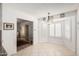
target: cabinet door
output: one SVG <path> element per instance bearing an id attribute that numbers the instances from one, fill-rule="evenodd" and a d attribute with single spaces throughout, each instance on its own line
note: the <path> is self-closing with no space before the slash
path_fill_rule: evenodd
<path id="1" fill-rule="evenodd" d="M 40 22 L 39 25 L 39 42 L 47 42 L 48 36 L 48 24 L 44 22 Z"/>
<path id="2" fill-rule="evenodd" d="M 62 34 L 61 29 L 61 22 L 57 23 L 55 25 L 55 37 L 61 37 Z"/>
<path id="3" fill-rule="evenodd" d="M 55 29 L 54 31 L 55 27 L 54 29 L 54 24 L 50 24 L 49 26 L 50 36 L 52 37 L 56 36 L 54 34 Z"/>
<path id="4" fill-rule="evenodd" d="M 71 37 L 71 24 L 70 19 L 66 19 L 65 22 L 65 38 L 69 40 Z"/>

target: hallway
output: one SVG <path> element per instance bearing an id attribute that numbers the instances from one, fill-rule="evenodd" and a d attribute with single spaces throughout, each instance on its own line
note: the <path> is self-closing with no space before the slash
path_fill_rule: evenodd
<path id="1" fill-rule="evenodd" d="M 18 53 L 14 55 L 21 56 L 72 56 L 76 53 L 68 49 L 64 46 L 56 44 L 50 43 L 38 43 L 40 44 L 32 45 L 24 49 L 17 52 Z"/>

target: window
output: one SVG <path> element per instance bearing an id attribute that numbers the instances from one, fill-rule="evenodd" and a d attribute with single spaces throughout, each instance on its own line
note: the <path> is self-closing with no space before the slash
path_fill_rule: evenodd
<path id="1" fill-rule="evenodd" d="M 57 37 L 61 37 L 62 33 L 61 32 L 61 22 L 58 23 L 50 24 L 50 28 L 49 26 L 50 30 L 50 36 Z"/>

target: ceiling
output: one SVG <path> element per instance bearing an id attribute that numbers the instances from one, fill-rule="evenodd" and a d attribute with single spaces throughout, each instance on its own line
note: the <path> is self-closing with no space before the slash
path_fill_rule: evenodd
<path id="1" fill-rule="evenodd" d="M 79 4 L 76 3 L 76 4 L 69 3 L 71 4 L 65 3 L 9 3 L 7 4 L 13 8 L 15 8 L 26 13 L 28 13 L 33 16 L 42 16 L 47 15 L 48 11 L 49 12 L 52 14 L 56 14 L 54 13 L 58 12 L 70 9 L 71 7 L 72 9 L 78 6 Z"/>

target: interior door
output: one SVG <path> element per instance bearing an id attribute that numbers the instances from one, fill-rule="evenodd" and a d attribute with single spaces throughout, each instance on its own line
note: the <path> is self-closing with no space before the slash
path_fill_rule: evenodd
<path id="1" fill-rule="evenodd" d="M 39 21 L 39 31 L 38 29 L 39 37 L 39 42 L 47 42 L 48 38 L 48 24 L 45 22 Z"/>

